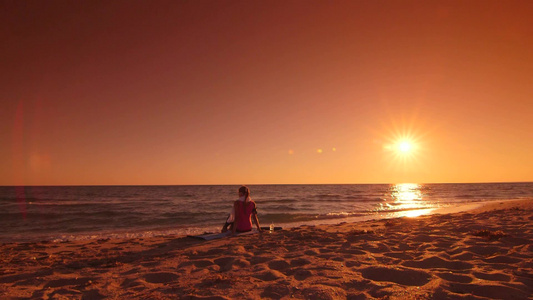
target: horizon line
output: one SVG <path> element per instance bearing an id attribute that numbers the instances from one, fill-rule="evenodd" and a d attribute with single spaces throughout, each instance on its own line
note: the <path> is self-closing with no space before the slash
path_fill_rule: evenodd
<path id="1" fill-rule="evenodd" d="M 55 185 L 41 185 L 37 184 L 25 185 L 0 185 L 0 187 L 109 187 L 148 186 L 219 186 L 231 186 L 246 185 L 250 186 L 273 185 L 386 185 L 409 184 L 487 184 L 510 183 L 533 183 L 533 181 L 480 181 L 478 182 L 409 182 L 387 183 L 261 183 L 239 184 L 69 184 L 63 185 L 59 184 Z"/>

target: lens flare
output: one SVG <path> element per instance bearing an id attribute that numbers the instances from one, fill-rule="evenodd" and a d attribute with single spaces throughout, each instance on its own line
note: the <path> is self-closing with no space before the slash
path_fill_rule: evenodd
<path id="1" fill-rule="evenodd" d="M 401 182 L 418 181 L 416 177 L 427 170 L 424 164 L 427 153 L 427 139 L 429 136 L 429 132 L 425 123 L 413 117 L 411 121 L 399 121 L 395 119 L 383 124 L 383 129 L 378 133 L 380 142 L 382 143 L 383 157 L 385 165 L 394 177 L 393 181 Z"/>
<path id="2" fill-rule="evenodd" d="M 398 145 L 398 150 L 401 152 L 406 153 L 412 150 L 412 144 L 408 141 L 401 141 Z"/>

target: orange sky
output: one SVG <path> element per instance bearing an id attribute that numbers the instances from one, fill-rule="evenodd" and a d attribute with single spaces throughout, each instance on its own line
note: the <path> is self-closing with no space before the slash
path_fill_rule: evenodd
<path id="1" fill-rule="evenodd" d="M 0 111 L 0 185 L 183 184 L 356 183 L 533 181 L 533 1 L 197 1 L 3 1 L 0 10 L 0 81 L 2 85 Z M 387 148 L 407 135 L 414 150 L 404 155 Z"/>

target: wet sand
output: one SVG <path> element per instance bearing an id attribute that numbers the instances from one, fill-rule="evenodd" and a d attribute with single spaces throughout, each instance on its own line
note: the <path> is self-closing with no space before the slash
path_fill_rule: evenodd
<path id="1" fill-rule="evenodd" d="M 76 299 L 129 298 L 172 299 L 291 299 L 521 299 L 533 299 L 533 199 L 521 201 L 498 202 L 467 212 L 332 225 L 304 226 L 282 231 L 208 241 L 172 236 L 143 239 L 78 241 L 70 242 L 13 243 L 0 245 L 0 299 L 32 298 Z"/>

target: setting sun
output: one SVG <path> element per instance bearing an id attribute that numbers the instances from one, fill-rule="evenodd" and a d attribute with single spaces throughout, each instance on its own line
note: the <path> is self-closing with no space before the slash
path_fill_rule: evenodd
<path id="1" fill-rule="evenodd" d="M 390 121 L 388 125 L 384 127 L 382 135 L 383 145 L 383 160 L 384 164 L 387 168 L 388 172 L 396 174 L 397 181 L 416 181 L 411 177 L 424 171 L 424 163 L 426 159 L 428 151 L 427 142 L 428 135 L 427 130 L 424 130 L 424 123 L 414 118 L 408 121 L 403 120 L 399 121 L 395 120 Z"/>
<path id="2" fill-rule="evenodd" d="M 406 141 L 401 141 L 398 145 L 398 150 L 403 153 L 405 153 L 410 152 L 412 148 L 412 144 L 410 142 Z"/>
<path id="3" fill-rule="evenodd" d="M 387 134 L 383 136 L 385 141 L 382 148 L 391 155 L 394 161 L 399 162 L 410 162 L 420 155 L 422 139 L 423 135 L 419 129 L 414 129 L 414 126 L 410 125 L 399 125 L 393 121 L 393 125 L 386 130 Z"/>
<path id="4" fill-rule="evenodd" d="M 405 162 L 414 160 L 419 153 L 418 141 L 414 138 L 405 137 L 401 137 L 396 139 L 396 141 L 392 143 L 391 148 L 393 154 L 397 160 L 400 160 Z"/>

